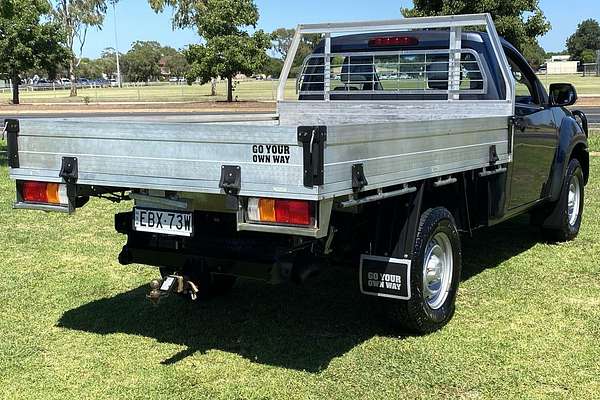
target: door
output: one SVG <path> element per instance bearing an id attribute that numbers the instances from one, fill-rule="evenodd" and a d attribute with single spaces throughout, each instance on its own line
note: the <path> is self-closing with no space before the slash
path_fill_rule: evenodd
<path id="1" fill-rule="evenodd" d="M 558 131 L 551 108 L 547 107 L 548 99 L 545 90 L 525 60 L 513 49 L 505 49 L 516 83 L 516 121 L 513 152 L 513 160 L 511 172 L 509 209 L 514 209 L 535 202 L 545 196 L 548 181 L 558 142 Z"/>

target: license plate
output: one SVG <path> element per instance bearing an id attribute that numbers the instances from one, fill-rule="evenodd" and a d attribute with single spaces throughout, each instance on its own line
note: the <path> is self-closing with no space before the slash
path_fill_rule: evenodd
<path id="1" fill-rule="evenodd" d="M 135 231 L 157 233 L 168 235 L 191 237 L 193 233 L 193 222 L 192 213 L 184 213 L 165 210 L 158 210 L 139 208 L 134 208 L 134 219 L 133 223 Z"/>

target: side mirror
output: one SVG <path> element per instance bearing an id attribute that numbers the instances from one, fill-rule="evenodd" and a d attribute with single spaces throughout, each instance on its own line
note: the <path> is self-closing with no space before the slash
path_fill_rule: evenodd
<path id="1" fill-rule="evenodd" d="M 550 106 L 569 106 L 575 104 L 577 100 L 578 96 L 575 88 L 572 84 L 564 83 L 556 83 L 550 85 L 549 94 L 549 102 Z"/>

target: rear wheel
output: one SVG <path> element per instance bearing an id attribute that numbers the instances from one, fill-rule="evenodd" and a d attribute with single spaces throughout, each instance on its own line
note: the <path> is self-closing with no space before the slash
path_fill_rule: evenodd
<path id="1" fill-rule="evenodd" d="M 391 300 L 387 302 L 388 315 L 392 323 L 403 328 L 415 333 L 424 334 L 439 330 L 450 321 L 454 314 L 456 296 L 460 280 L 462 259 L 460 239 L 454 218 L 447 209 L 440 207 L 425 211 L 421 216 L 414 248 L 411 266 L 410 282 L 412 295 L 410 300 L 406 301 Z"/>
<path id="2" fill-rule="evenodd" d="M 558 227 L 546 228 L 542 227 L 542 233 L 548 240 L 562 242 L 573 240 L 578 236 L 581 227 L 584 205 L 584 180 L 583 171 L 579 162 L 577 159 L 572 159 L 569 164 L 561 192 L 561 197 L 555 206 L 554 212 L 558 212 L 560 216 Z"/>
<path id="3" fill-rule="evenodd" d="M 207 300 L 214 297 L 226 294 L 232 289 L 237 279 L 236 276 L 216 274 L 202 271 L 198 269 L 188 267 L 181 271 L 175 271 L 165 268 L 160 269 L 161 276 L 164 278 L 173 274 L 182 275 L 188 280 L 194 283 L 198 290 L 197 297 L 200 300 Z M 190 294 L 181 294 L 184 298 L 191 299 Z"/>

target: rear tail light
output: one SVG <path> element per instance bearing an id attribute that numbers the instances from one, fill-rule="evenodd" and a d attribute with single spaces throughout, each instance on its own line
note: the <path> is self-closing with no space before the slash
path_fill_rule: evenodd
<path id="1" fill-rule="evenodd" d="M 250 198 L 248 202 L 247 214 L 248 218 L 251 222 L 268 223 L 290 225 L 307 226 L 314 225 L 314 221 L 313 212 L 314 208 L 310 202 L 306 201 L 273 199 L 263 198 Z"/>
<path id="2" fill-rule="evenodd" d="M 67 193 L 67 186 L 64 184 L 51 183 L 27 181 L 21 183 L 21 196 L 24 202 L 58 205 L 68 205 L 69 203 Z"/>

